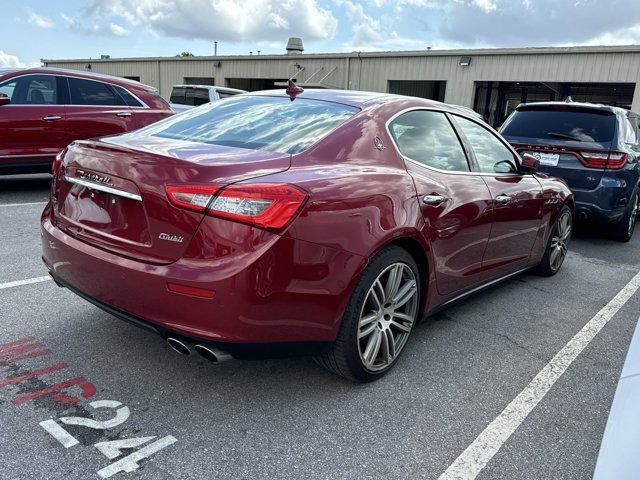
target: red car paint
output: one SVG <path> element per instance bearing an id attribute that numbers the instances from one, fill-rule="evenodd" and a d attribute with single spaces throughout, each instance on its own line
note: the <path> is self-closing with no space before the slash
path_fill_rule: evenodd
<path id="1" fill-rule="evenodd" d="M 46 68 L 0 69 L 0 92 L 7 90 L 10 94 L 15 89 L 11 87 L 16 79 L 31 76 L 45 76 L 56 79 L 54 83 L 56 98 L 47 98 L 44 105 L 37 88 L 29 86 L 22 99 L 16 103 L 0 106 L 0 174 L 44 172 L 49 172 L 56 154 L 73 141 L 132 131 L 169 116 L 173 113 L 168 104 L 157 95 L 154 88 L 140 83 L 122 78 L 76 71 Z M 131 102 L 140 106 L 127 105 L 124 99 L 114 93 L 119 105 L 110 105 L 107 100 L 98 99 L 99 105 L 76 105 L 70 94 L 68 79 L 81 79 L 94 81 L 109 88 L 117 87 L 124 89 L 134 97 Z M 46 85 L 40 87 L 47 95 Z"/>
<path id="2" fill-rule="evenodd" d="M 564 183 L 541 176 L 513 174 L 509 176 L 474 173 L 453 175 L 426 168 L 404 159 L 397 151 L 386 127 L 387 120 L 405 109 L 416 108 L 462 113 L 441 103 L 413 98 L 359 92 L 306 90 L 295 101 L 305 98 L 354 105 L 362 110 L 305 151 L 289 156 L 265 151 L 196 144 L 134 134 L 94 141 L 78 142 L 71 147 L 57 173 L 52 190 L 52 198 L 42 214 L 43 259 L 56 280 L 105 308 L 140 319 L 161 332 L 227 344 L 334 340 L 349 296 L 369 259 L 391 242 L 406 248 L 416 259 L 422 274 L 424 315 L 480 286 L 539 263 L 558 212 L 565 203 L 572 205 L 572 195 Z M 305 204 L 283 231 L 272 231 L 175 207 L 167 199 L 165 186 L 174 183 L 227 184 L 239 182 L 243 185 L 271 183 L 294 185 L 309 195 Z M 140 196 L 143 202 L 120 200 L 111 208 L 108 197 L 65 180 L 64 176 L 76 176 L 78 169 L 100 176 L 108 176 L 118 188 Z M 215 292 L 209 299 L 168 290 L 167 282 Z M 437 208 L 423 205 L 422 197 L 437 192 L 449 199 Z M 499 206 L 493 197 L 506 192 L 516 200 L 509 206 Z M 184 238 L 183 243 L 160 242 L 157 235 L 164 232 Z M 125 229 L 118 215 L 139 222 Z M 261 96 L 285 96 L 285 92 L 261 92 Z"/>

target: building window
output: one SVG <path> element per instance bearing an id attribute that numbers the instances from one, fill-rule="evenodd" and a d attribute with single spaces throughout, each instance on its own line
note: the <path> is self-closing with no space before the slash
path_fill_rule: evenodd
<path id="1" fill-rule="evenodd" d="M 443 102 L 444 100 L 446 87 L 446 81 L 414 80 L 388 80 L 388 93 L 419 97 Z"/>
<path id="2" fill-rule="evenodd" d="M 212 77 L 184 77 L 184 84 L 187 85 L 202 85 L 215 86 L 215 79 Z"/>

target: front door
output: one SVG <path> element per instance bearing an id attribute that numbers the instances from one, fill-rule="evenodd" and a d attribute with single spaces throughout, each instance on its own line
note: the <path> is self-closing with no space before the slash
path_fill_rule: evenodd
<path id="1" fill-rule="evenodd" d="M 405 161 L 408 171 L 414 180 L 424 221 L 423 233 L 428 239 L 433 253 L 437 290 L 440 295 L 446 297 L 471 288 L 482 281 L 482 260 L 491 231 L 491 198 L 489 190 L 481 176 L 470 171 L 470 164 L 454 128 L 444 113 L 430 110 L 413 110 L 398 116 L 389 125 L 390 132 Z"/>
<path id="2" fill-rule="evenodd" d="M 487 278 L 495 278 L 509 274 L 525 267 L 530 263 L 530 255 L 541 228 L 544 202 L 541 185 L 534 176 L 518 173 L 518 160 L 512 150 L 491 131 L 478 123 L 453 114 L 452 119 L 460 129 L 473 154 L 475 167 L 480 173 L 490 191 L 493 204 L 492 225 L 491 235 L 483 261 L 483 267 Z"/>

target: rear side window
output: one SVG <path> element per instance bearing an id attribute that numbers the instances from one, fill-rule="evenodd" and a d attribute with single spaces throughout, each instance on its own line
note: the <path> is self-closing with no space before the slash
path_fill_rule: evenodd
<path id="1" fill-rule="evenodd" d="M 70 93 L 70 104 L 75 105 L 100 106 L 119 106 L 124 105 L 124 100 L 115 94 L 115 91 L 108 84 L 80 78 L 68 77 Z"/>
<path id="2" fill-rule="evenodd" d="M 616 115 L 607 113 L 596 113 L 586 110 L 571 110 L 567 109 L 559 110 L 542 109 L 540 110 L 532 110 L 516 111 L 501 130 L 502 134 L 506 136 L 577 141 L 605 143 L 613 140 L 616 121 Z"/>
<path id="3" fill-rule="evenodd" d="M 141 135 L 149 135 L 180 140 L 250 149 L 289 153 L 301 152 L 359 111 L 357 108 L 340 104 L 298 98 L 293 102 L 287 97 L 237 96 L 221 102 L 214 102 L 195 110 L 161 121 L 137 132 Z"/>
<path id="4" fill-rule="evenodd" d="M 410 159 L 429 167 L 447 171 L 469 171 L 469 166 L 463 149 L 454 130 L 446 116 L 441 112 L 417 110 L 400 115 L 389 124 L 390 132 L 401 154 Z"/>
<path id="5" fill-rule="evenodd" d="M 113 87 L 126 105 L 132 107 L 144 107 L 129 91 L 122 87 L 118 86 L 113 86 Z"/>

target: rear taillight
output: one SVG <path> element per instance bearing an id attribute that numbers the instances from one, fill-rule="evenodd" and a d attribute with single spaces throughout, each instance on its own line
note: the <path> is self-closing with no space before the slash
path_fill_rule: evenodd
<path id="1" fill-rule="evenodd" d="M 69 148 L 64 148 L 66 149 L 61 150 L 56 156 L 54 161 L 52 165 L 52 174 L 56 174 L 68 149 Z"/>
<path id="2" fill-rule="evenodd" d="M 623 152 L 613 151 L 609 152 L 605 151 L 581 151 L 580 154 L 582 157 L 584 165 L 591 168 L 605 168 L 618 169 L 623 168 L 627 160 L 627 154 Z"/>
<path id="3" fill-rule="evenodd" d="M 171 185 L 166 187 L 167 194 L 170 201 L 175 206 L 199 212 L 205 212 L 210 215 L 248 224 L 267 229 L 279 229 L 285 226 L 300 209 L 307 197 L 304 191 L 292 185 L 284 184 L 235 184 L 222 188 L 218 185 Z"/>

